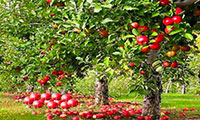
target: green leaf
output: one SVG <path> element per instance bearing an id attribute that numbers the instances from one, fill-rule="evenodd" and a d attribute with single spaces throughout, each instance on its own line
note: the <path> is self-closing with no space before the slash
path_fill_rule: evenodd
<path id="1" fill-rule="evenodd" d="M 153 32 L 151 35 L 152 36 L 157 36 L 159 34 L 157 32 Z"/>
<path id="2" fill-rule="evenodd" d="M 186 38 L 192 40 L 194 39 L 192 35 L 189 33 L 187 33 L 183 36 Z"/>
<path id="3" fill-rule="evenodd" d="M 121 55 L 121 53 L 119 52 L 114 52 L 113 55 Z"/>
<path id="4" fill-rule="evenodd" d="M 129 6 L 124 6 L 124 8 L 122 9 L 127 10 L 140 10 L 138 8 Z"/>
<path id="5" fill-rule="evenodd" d="M 132 31 L 132 32 L 134 35 L 138 35 L 140 33 L 134 28 Z"/>
<path id="6" fill-rule="evenodd" d="M 94 11 L 96 13 L 100 12 L 102 9 L 103 8 L 99 5 L 97 6 L 95 6 Z"/>
<path id="7" fill-rule="evenodd" d="M 102 7 L 107 8 L 112 8 L 113 5 L 111 4 L 105 4 L 107 5 L 102 5 Z"/>
<path id="8" fill-rule="evenodd" d="M 160 13 L 156 12 L 152 14 L 152 17 L 156 17 L 160 15 Z"/>
<path id="9" fill-rule="evenodd" d="M 103 24 L 110 23 L 108 22 L 112 22 L 114 21 L 110 18 L 107 18 L 103 20 L 102 23 Z"/>
<path id="10" fill-rule="evenodd" d="M 123 36 L 122 39 L 124 40 L 128 38 L 134 38 L 136 36 L 132 35 L 125 35 L 127 36 Z"/>
<path id="11" fill-rule="evenodd" d="M 106 67 L 109 67 L 110 60 L 109 59 L 111 58 L 107 57 L 104 59 L 104 63 Z"/>
<path id="12" fill-rule="evenodd" d="M 172 33 L 171 31 L 169 35 L 174 35 L 183 31 L 185 30 L 182 28 L 180 29 L 173 30 Z"/>

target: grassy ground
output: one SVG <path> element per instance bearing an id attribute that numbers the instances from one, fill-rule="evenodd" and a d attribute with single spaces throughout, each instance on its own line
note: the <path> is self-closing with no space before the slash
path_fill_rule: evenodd
<path id="1" fill-rule="evenodd" d="M 175 115 L 172 120 L 177 120 L 176 117 L 176 116 L 180 116 L 179 115 L 183 108 L 188 107 L 188 108 L 193 107 L 194 107 L 198 110 L 191 112 L 186 112 L 187 115 L 190 120 L 200 120 L 200 96 L 190 95 L 172 94 L 163 94 L 162 97 L 162 110 L 168 110 L 175 114 L 173 115 Z M 46 119 L 44 115 L 33 115 L 31 114 L 31 110 L 26 108 L 22 103 L 15 103 L 15 102 L 12 98 L 12 97 L 7 96 L 3 93 L 0 93 L 0 120 L 44 120 Z M 118 98 L 119 101 L 125 101 L 138 102 L 142 102 L 142 98 L 141 96 L 136 98 L 136 97 L 133 93 L 132 95 Z"/>

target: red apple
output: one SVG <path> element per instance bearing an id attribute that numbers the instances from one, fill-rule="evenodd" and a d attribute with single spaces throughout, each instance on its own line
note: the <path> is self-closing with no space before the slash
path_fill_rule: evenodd
<path id="1" fill-rule="evenodd" d="M 154 50 L 158 50 L 160 48 L 160 44 L 158 43 L 153 43 L 149 45 L 150 49 Z"/>
<path id="2" fill-rule="evenodd" d="M 53 93 L 51 97 L 52 97 L 53 100 L 60 100 L 62 95 L 60 94 L 62 93 Z"/>
<path id="3" fill-rule="evenodd" d="M 41 99 L 40 98 L 40 94 L 38 93 L 33 93 L 30 95 L 30 99 L 37 100 Z"/>
<path id="4" fill-rule="evenodd" d="M 170 65 L 171 64 L 167 61 L 164 61 L 163 64 L 164 67 L 169 67 Z"/>
<path id="5" fill-rule="evenodd" d="M 143 47 L 141 50 L 141 52 L 143 52 L 147 54 L 150 50 L 149 51 L 149 47 Z"/>
<path id="6" fill-rule="evenodd" d="M 182 20 L 181 16 L 173 16 L 172 19 L 174 23 L 178 23 L 182 22 Z"/>
<path id="7" fill-rule="evenodd" d="M 71 99 L 73 97 L 71 95 L 67 94 L 63 95 L 62 94 L 61 100 L 66 100 L 67 101 Z"/>
<path id="8" fill-rule="evenodd" d="M 34 101 L 33 104 L 34 107 L 37 108 L 41 108 L 43 105 L 44 104 L 40 101 Z"/>
<path id="9" fill-rule="evenodd" d="M 56 102 L 50 101 L 47 103 L 47 107 L 50 109 L 53 109 L 57 108 L 58 104 Z"/>
<path id="10" fill-rule="evenodd" d="M 51 99 L 51 94 L 49 93 L 44 93 L 42 94 L 41 95 L 41 100 L 47 100 Z"/>
<path id="11" fill-rule="evenodd" d="M 148 43 L 149 39 L 148 37 L 144 36 L 140 36 L 138 37 L 137 38 L 137 43 L 140 45 L 146 45 Z"/>
<path id="12" fill-rule="evenodd" d="M 136 28 L 140 27 L 139 26 L 139 23 L 138 22 L 134 22 L 129 25 L 131 29 Z"/>
<path id="13" fill-rule="evenodd" d="M 163 20 L 163 24 L 167 26 L 168 25 L 172 25 L 173 24 L 173 20 L 171 18 L 167 17 Z"/>
<path id="14" fill-rule="evenodd" d="M 134 67 L 136 65 L 132 62 L 130 63 L 129 64 L 130 67 Z"/>
<path id="15" fill-rule="evenodd" d="M 78 101 L 74 99 L 71 99 L 67 102 L 70 107 L 74 107 L 74 106 L 78 105 Z"/>
<path id="16" fill-rule="evenodd" d="M 138 29 L 139 30 L 142 32 L 144 32 L 148 30 L 149 28 L 148 27 L 144 25 L 145 26 L 139 26 Z"/>
<path id="17" fill-rule="evenodd" d="M 178 66 L 178 62 L 174 61 L 176 62 L 172 62 L 171 67 L 173 68 L 177 68 Z"/>
<path id="18" fill-rule="evenodd" d="M 23 103 L 28 104 L 32 104 L 34 100 L 32 99 L 28 96 L 29 97 L 25 97 Z"/>
<path id="19" fill-rule="evenodd" d="M 158 42 L 162 42 L 164 38 L 164 34 L 163 33 L 159 34 L 155 39 L 155 42 L 160 43 Z"/>
<path id="20" fill-rule="evenodd" d="M 63 101 L 60 105 L 62 109 L 66 109 L 70 108 L 70 107 L 66 101 L 64 103 Z"/>
<path id="21" fill-rule="evenodd" d="M 175 14 L 177 15 L 183 12 L 184 11 L 180 8 L 176 8 Z"/>

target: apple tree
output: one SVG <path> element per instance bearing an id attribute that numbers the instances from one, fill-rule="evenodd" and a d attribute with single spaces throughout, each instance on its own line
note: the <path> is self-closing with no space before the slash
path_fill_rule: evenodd
<path id="1" fill-rule="evenodd" d="M 74 52 L 82 62 L 89 63 L 96 68 L 100 76 L 96 83 L 95 88 L 96 90 L 95 95 L 97 104 L 106 104 L 107 95 L 107 77 L 113 74 L 116 70 L 120 70 L 135 74 L 140 74 L 140 84 L 146 92 L 143 104 L 143 115 L 152 116 L 153 119 L 160 119 L 160 108 L 162 88 L 162 75 L 164 72 L 181 70 L 184 66 L 184 58 L 194 44 L 194 36 L 191 34 L 193 29 L 187 21 L 187 16 L 184 15 L 184 11 L 180 8 L 176 8 L 176 6 L 172 1 L 164 0 L 156 1 L 158 0 L 142 0 L 124 1 L 120 0 L 114 1 L 115 0 L 99 1 L 83 0 L 75 1 L 71 0 L 63 3 L 66 5 L 63 9 L 63 17 L 67 18 L 63 25 L 67 31 L 74 31 L 75 33 L 70 34 L 67 36 L 73 44 Z M 91 50 L 95 52 L 94 57 L 91 53 L 83 57 L 83 54 Z M 157 65 L 163 65 L 163 67 Z M 169 73 L 173 75 L 173 72 Z"/>
<path id="2" fill-rule="evenodd" d="M 189 5 L 195 2 L 195 0 L 189 1 L 188 0 L 175 2 L 167 0 L 133 0 L 129 1 L 117 0 L 70 0 L 66 1 L 62 0 L 31 1 L 23 0 L 13 0 L 15 1 L 4 0 L 2 8 L 5 11 L 0 15 L 4 17 L 0 19 L 2 24 L 1 31 L 10 38 L 10 36 L 18 38 L 19 41 L 3 41 L 5 51 L 5 55 L 1 54 L 7 66 L 2 65 L 6 71 L 13 73 L 8 75 L 13 79 L 18 81 L 28 79 L 27 84 L 36 84 L 40 85 L 52 84 L 52 89 L 56 88 L 55 84 L 58 80 L 63 78 L 67 79 L 71 79 L 71 73 L 73 77 L 80 77 L 85 73 L 86 69 L 95 69 L 97 77 L 95 85 L 95 98 L 96 104 L 108 104 L 108 88 L 107 83 L 118 70 L 122 74 L 139 75 L 136 86 L 142 87 L 145 94 L 143 105 L 143 116 L 150 116 L 156 120 L 160 118 L 160 108 L 163 78 L 162 74 L 174 74 L 174 72 L 184 70 L 186 54 L 191 52 L 191 46 L 195 43 L 193 34 L 191 34 L 193 29 L 187 21 L 188 17 L 184 14 L 184 10 L 175 6 L 182 6 Z M 12 45 L 12 49 L 6 49 L 8 45 Z M 73 82 L 68 83 L 65 79 L 66 85 L 73 84 Z M 58 74 L 59 69 L 61 73 Z"/>

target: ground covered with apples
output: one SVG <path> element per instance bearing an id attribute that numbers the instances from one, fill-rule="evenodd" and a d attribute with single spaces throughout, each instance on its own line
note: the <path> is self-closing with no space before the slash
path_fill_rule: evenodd
<path id="1" fill-rule="evenodd" d="M 99 107 L 94 106 L 94 96 L 83 96 L 79 94 L 75 94 L 69 93 L 65 95 L 58 94 L 50 94 L 46 93 L 42 94 L 36 93 L 29 93 L 27 94 L 23 93 L 18 95 L 9 93 L 0 93 L 0 116 L 1 120 L 51 120 L 65 119 L 66 120 L 76 120 L 95 119 L 99 119 L 112 120 L 116 119 L 125 120 L 130 120 L 134 119 L 139 120 L 151 120 L 151 117 L 148 116 L 144 117 L 140 116 L 142 109 L 141 102 L 142 104 L 142 97 L 136 97 L 134 100 L 135 95 L 133 94 L 129 96 L 114 99 L 110 98 L 109 101 L 110 105 L 107 105 Z M 191 120 L 196 120 L 200 119 L 200 96 L 192 95 L 168 94 L 163 94 L 162 113 L 161 111 L 162 118 L 160 119 L 165 120 L 169 119 L 174 120 L 182 120 L 186 119 Z"/>

